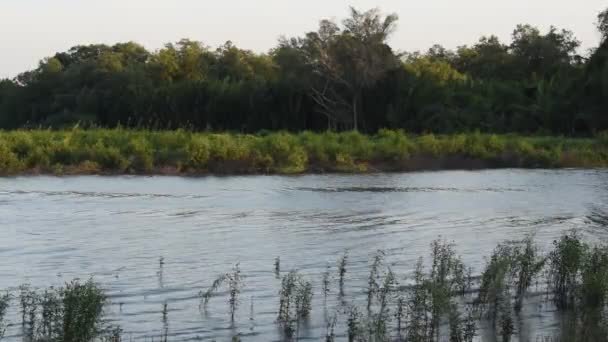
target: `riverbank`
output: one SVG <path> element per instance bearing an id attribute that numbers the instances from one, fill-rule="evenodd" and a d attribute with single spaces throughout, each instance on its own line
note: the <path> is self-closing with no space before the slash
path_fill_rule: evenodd
<path id="1" fill-rule="evenodd" d="M 456 169 L 515 168 L 559 168 L 574 167 L 597 168 L 608 167 L 608 139 L 605 135 L 594 138 L 575 138 L 482 134 L 478 133 L 451 135 L 410 135 L 400 131 L 383 130 L 374 135 L 365 135 L 355 132 L 333 133 L 273 133 L 252 135 L 224 133 L 195 133 L 183 130 L 171 131 L 157 131 L 114 129 L 101 129 L 89 130 L 74 129 L 63 131 L 39 130 L 24 130 L 0 132 L 0 175 L 30 174 L 50 174 L 65 175 L 88 174 L 172 174 L 176 175 L 287 174 L 335 172 L 361 173 Z"/>

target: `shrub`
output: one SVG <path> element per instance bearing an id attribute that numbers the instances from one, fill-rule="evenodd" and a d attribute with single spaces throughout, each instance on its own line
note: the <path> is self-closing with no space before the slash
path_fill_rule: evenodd
<path id="1" fill-rule="evenodd" d="M 420 152 L 433 156 L 437 156 L 441 153 L 440 144 L 439 140 L 432 134 L 428 134 L 422 136 L 417 139 L 418 147 Z"/>
<path id="2" fill-rule="evenodd" d="M 210 148 L 208 138 L 200 136 L 195 136 L 190 142 L 187 149 L 188 153 L 188 165 L 198 170 L 204 170 L 208 165 L 210 157 Z"/>
<path id="3" fill-rule="evenodd" d="M 0 141 L 0 174 L 13 174 L 19 172 L 23 167 L 22 163 L 14 152 L 12 152 L 5 142 Z"/>
<path id="4" fill-rule="evenodd" d="M 412 150 L 412 144 L 404 133 L 400 131 L 380 130 L 376 138 L 376 148 L 374 153 L 377 158 L 387 160 L 407 160 L 410 156 L 410 150 Z"/>
<path id="5" fill-rule="evenodd" d="M 91 147 L 90 151 L 91 161 L 97 162 L 104 170 L 123 171 L 127 169 L 130 164 L 128 160 L 123 156 L 118 148 L 114 147 L 109 147 L 103 144 L 101 140 Z"/>
<path id="6" fill-rule="evenodd" d="M 130 162 L 130 167 L 137 171 L 142 171 L 146 172 L 152 170 L 154 166 L 154 153 L 151 144 L 145 138 L 140 136 L 132 139 L 127 146 L 126 153 Z"/>

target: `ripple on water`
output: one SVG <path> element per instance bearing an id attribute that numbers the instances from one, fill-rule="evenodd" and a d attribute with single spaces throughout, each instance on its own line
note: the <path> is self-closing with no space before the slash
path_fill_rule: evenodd
<path id="1" fill-rule="evenodd" d="M 541 246 L 546 247 L 565 230 L 581 228 L 586 238 L 595 241 L 608 241 L 608 172 L 597 170 L 497 170 L 492 171 L 362 175 L 312 175 L 297 177 L 217 177 L 194 178 L 164 177 L 26 177 L 0 180 L 0 276 L 0 287 L 15 289 L 20 283 L 29 282 L 34 286 L 59 285 L 75 277 L 87 278 L 91 276 L 107 290 L 111 303 L 108 309 L 108 321 L 121 324 L 127 339 L 142 341 L 157 339 L 164 327 L 162 311 L 166 303 L 169 337 L 179 341 L 227 340 L 230 335 L 241 334 L 246 341 L 279 341 L 275 324 L 279 281 L 274 274 L 274 258 L 280 255 L 282 271 L 297 269 L 318 289 L 321 276 L 329 264 L 335 273 L 336 260 L 348 250 L 347 302 L 363 303 L 370 260 L 379 248 L 385 251 L 387 261 L 400 276 L 400 281 L 405 287 L 419 257 L 428 257 L 430 243 L 438 237 L 455 242 L 457 251 L 478 277 L 487 257 L 500 241 L 516 242 L 533 234 Z M 218 292 L 204 310 L 200 310 L 198 293 L 238 262 L 246 280 L 235 326 L 230 323 L 225 292 Z M 549 333 L 557 329 L 554 311 L 542 306 L 540 291 L 533 293 L 523 316 L 526 336 Z M 302 333 L 307 339 L 316 340 L 325 335 L 326 324 L 319 313 Z M 13 320 L 7 331 L 7 341 L 18 341 L 18 313 L 12 309 Z M 332 308 L 339 304 L 333 289 L 327 305 Z M 323 296 L 316 295 L 312 307 L 322 307 Z M 339 324 L 337 332 L 342 333 L 346 327 Z"/>

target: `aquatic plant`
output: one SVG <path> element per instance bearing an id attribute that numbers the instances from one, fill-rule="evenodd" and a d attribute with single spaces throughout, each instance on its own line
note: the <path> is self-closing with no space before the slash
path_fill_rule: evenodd
<path id="1" fill-rule="evenodd" d="M 169 328 L 168 323 L 168 304 L 165 302 L 162 307 L 162 317 L 163 329 L 161 334 L 161 338 L 160 342 L 167 342 L 168 340 L 168 332 Z"/>
<path id="2" fill-rule="evenodd" d="M 325 341 L 328 342 L 334 342 L 336 337 L 335 330 L 338 320 L 338 318 L 336 314 L 334 314 L 331 319 L 327 321 L 326 336 Z"/>
<path id="3" fill-rule="evenodd" d="M 395 316 L 397 324 L 397 340 L 400 341 L 404 338 L 402 334 L 404 327 L 406 315 L 406 303 L 405 299 L 401 296 L 399 296 L 397 300 L 397 306 Z"/>
<path id="4" fill-rule="evenodd" d="M 431 245 L 431 272 L 425 286 L 429 292 L 430 306 L 430 330 L 429 335 L 438 338 L 440 322 L 450 311 L 453 305 L 452 298 L 456 295 L 464 293 L 465 283 L 464 270 L 464 266 L 462 262 L 455 252 L 453 243 L 440 240 L 434 240 Z"/>
<path id="5" fill-rule="evenodd" d="M 373 262 L 370 268 L 370 273 L 368 278 L 367 301 L 367 306 L 368 312 L 372 305 L 374 297 L 379 290 L 379 285 L 377 281 L 379 277 L 379 269 L 383 261 L 384 255 L 384 251 L 377 251 L 374 257 Z"/>
<path id="6" fill-rule="evenodd" d="M 324 303 L 327 304 L 327 297 L 331 290 L 330 287 L 331 283 L 330 274 L 330 266 L 328 265 L 325 272 L 323 272 L 322 279 L 322 290 L 324 297 Z"/>
<path id="7" fill-rule="evenodd" d="M 525 239 L 523 248 L 519 246 L 515 251 L 514 269 L 512 270 L 516 275 L 515 285 L 516 289 L 515 297 L 516 301 L 514 308 L 518 312 L 521 310 L 526 292 L 531 285 L 533 280 L 543 268 L 546 261 L 546 259 L 538 255 L 538 248 L 534 244 L 531 236 Z"/>
<path id="8" fill-rule="evenodd" d="M 307 281 L 299 274 L 295 271 L 292 271 L 283 277 L 280 291 L 279 292 L 279 307 L 277 321 L 286 337 L 291 340 L 295 333 L 300 321 L 309 318 L 312 308 L 312 300 L 313 292 L 311 283 Z"/>
<path id="9" fill-rule="evenodd" d="M 549 282 L 552 289 L 555 303 L 559 309 L 566 309 L 575 306 L 577 298 L 580 293 L 580 281 L 581 273 L 589 247 L 581 238 L 576 231 L 573 231 L 563 236 L 558 240 L 554 242 L 554 249 L 549 256 Z"/>
<path id="10" fill-rule="evenodd" d="M 280 262 L 280 257 L 276 257 L 274 263 L 274 268 L 275 276 L 278 277 L 280 276 L 280 267 L 281 269 Z"/>
<path id="11" fill-rule="evenodd" d="M 344 295 L 344 278 L 346 274 L 347 271 L 348 253 L 346 250 L 343 255 L 339 258 L 337 264 L 338 268 L 339 284 L 339 293 L 341 297 Z"/>
<path id="12" fill-rule="evenodd" d="M 7 311 L 9 307 L 11 298 L 9 293 L 5 293 L 4 295 L 0 295 L 0 338 L 1 340 L 4 336 L 6 331 L 6 326 L 5 319 Z"/>
<path id="13" fill-rule="evenodd" d="M 19 289 L 19 298 L 21 309 L 21 317 L 22 332 L 25 339 L 29 341 L 33 341 L 35 336 L 37 319 L 38 301 L 38 296 L 35 291 L 30 288 L 29 284 L 22 284 Z"/>
<path id="14" fill-rule="evenodd" d="M 75 280 L 59 288 L 50 288 L 39 294 L 27 285 L 21 286 L 19 292 L 22 320 L 22 329 L 25 340 L 38 342 L 53 341 L 79 341 L 88 342 L 104 336 L 107 329 L 102 326 L 103 309 L 106 302 L 106 297 L 103 291 L 91 279 L 84 283 Z"/>
<path id="15" fill-rule="evenodd" d="M 202 301 L 202 305 L 206 306 L 213 295 L 219 288 L 227 283 L 229 296 L 228 302 L 231 321 L 234 322 L 236 312 L 240 303 L 239 296 L 244 285 L 243 279 L 239 264 L 238 262 L 233 268 L 232 272 L 218 276 L 207 290 L 199 292 L 199 296 Z"/>
<path id="16" fill-rule="evenodd" d="M 396 279 L 392 270 L 388 269 L 385 276 L 382 284 L 378 289 L 376 294 L 377 298 L 377 311 L 372 315 L 373 321 L 370 327 L 370 336 L 373 336 L 375 340 L 381 341 L 388 339 L 388 325 L 391 320 L 391 318 L 389 306 L 392 301 L 393 293 L 394 289 L 397 285 Z"/>
<path id="17" fill-rule="evenodd" d="M 548 254 L 543 254 L 530 237 L 498 245 L 486 262 L 478 282 L 472 279 L 471 268 L 466 267 L 458 255 L 454 244 L 440 239 L 431 243 L 429 259 L 419 258 L 412 276 L 407 278 L 397 275 L 384 261 L 384 252 L 378 252 L 372 258 L 366 285 L 340 298 L 342 301 L 329 316 L 325 305 L 325 341 L 336 341 L 338 327 L 345 327 L 344 335 L 351 341 L 472 342 L 476 337 L 478 326 L 489 327 L 497 340 L 509 341 L 521 333 L 520 312 L 532 284 L 536 283 L 547 292 L 547 302 L 543 305 L 555 305 L 560 312 L 562 331 L 556 336 L 539 337 L 546 340 L 581 341 L 605 341 L 608 334 L 608 245 L 588 245 L 578 233 L 573 231 L 565 234 L 555 242 Z M 76 280 L 61 287 L 38 290 L 26 285 L 21 286 L 16 293 L 21 321 L 22 336 L 26 342 L 88 342 L 97 341 L 116 342 L 121 340 L 122 330 L 103 321 L 104 306 L 107 300 L 103 290 L 92 281 L 82 282 Z M 295 270 L 281 277 L 281 288 L 278 292 L 278 308 L 276 322 L 285 340 L 297 339 L 300 335 L 300 328 L 313 316 L 313 285 Z M 201 305 L 205 306 L 218 290 L 226 289 L 233 329 L 244 282 L 240 265 L 236 263 L 231 272 L 218 276 L 208 289 L 199 293 Z M 162 324 L 159 341 L 168 341 L 168 320 L 169 308 L 166 301 L 160 309 Z M 9 307 L 11 295 L 0 296 L 0 338 L 6 326 L 3 319 Z M 323 275 L 320 288 L 325 298 L 329 292 L 331 268 L 327 267 Z M 348 253 L 344 253 L 339 259 L 337 276 L 345 277 Z M 249 320 L 253 320 L 253 300 L 252 296 Z M 471 286 L 479 284 L 477 295 Z M 405 285 L 400 285 L 401 279 L 405 279 Z"/>
<path id="18" fill-rule="evenodd" d="M 514 253 L 511 247 L 504 245 L 499 245 L 494 251 L 491 257 L 487 263 L 481 277 L 481 282 L 477 301 L 482 307 L 482 311 L 486 313 L 487 317 L 496 322 L 501 309 L 504 302 L 510 302 L 510 278 L 514 257 Z"/>
<path id="19" fill-rule="evenodd" d="M 348 315 L 347 322 L 348 332 L 347 330 L 348 341 L 353 342 L 358 341 L 362 337 L 363 333 L 363 329 L 361 326 L 361 320 L 362 316 L 359 310 L 354 306 L 350 306 L 347 313 Z"/>

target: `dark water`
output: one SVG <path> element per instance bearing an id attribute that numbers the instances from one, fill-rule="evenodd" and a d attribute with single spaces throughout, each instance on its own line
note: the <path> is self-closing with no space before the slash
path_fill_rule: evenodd
<path id="1" fill-rule="evenodd" d="M 517 170 L 359 175 L 318 175 L 291 177 L 233 177 L 219 178 L 137 177 L 31 177 L 0 178 L 0 288 L 13 288 L 25 282 L 38 286 L 59 285 L 76 277 L 87 278 L 91 276 L 108 291 L 112 303 L 107 310 L 110 319 L 120 323 L 128 339 L 149 341 L 163 330 L 163 307 L 167 303 L 169 340 L 226 340 L 239 332 L 245 341 L 267 341 L 279 339 L 275 325 L 279 283 L 274 274 L 274 258 L 280 255 L 282 270 L 297 269 L 313 282 L 316 294 L 313 307 L 313 321 L 300 335 L 318 341 L 325 333 L 320 291 L 321 273 L 348 249 L 349 255 L 346 300 L 358 301 L 363 295 L 370 259 L 377 249 L 383 249 L 402 283 L 407 283 L 418 257 L 429 255 L 429 244 L 439 236 L 454 241 L 463 260 L 478 273 L 497 243 L 534 234 L 540 245 L 546 247 L 565 230 L 579 228 L 590 241 L 608 241 L 608 171 L 592 170 L 531 171 Z M 230 324 L 225 293 L 212 298 L 206 312 L 200 312 L 197 294 L 208 286 L 218 274 L 226 272 L 238 261 L 246 279 L 236 325 Z M 550 313 L 541 313 L 543 305 L 531 303 L 525 311 L 527 321 L 534 321 L 531 334 L 548 334 L 555 328 Z M 19 318 L 12 317 L 8 340 L 17 340 Z M 328 306 L 335 305 L 335 288 Z M 159 257 L 165 258 L 161 271 Z"/>

